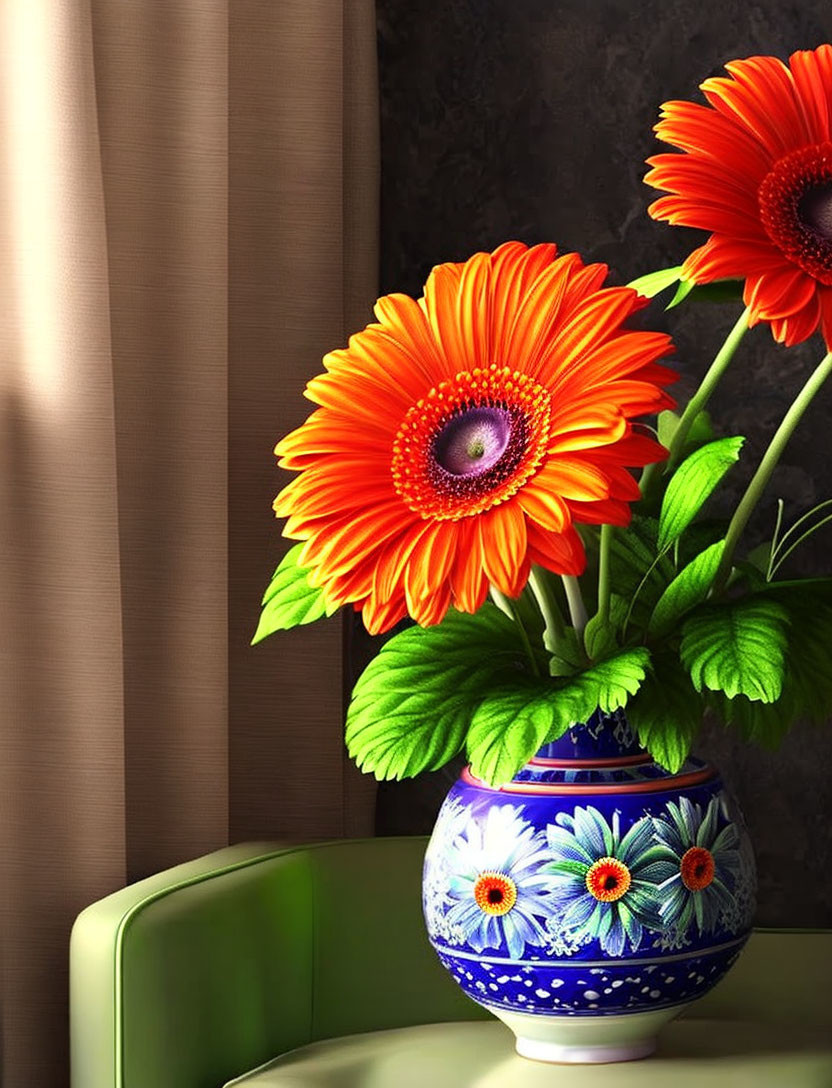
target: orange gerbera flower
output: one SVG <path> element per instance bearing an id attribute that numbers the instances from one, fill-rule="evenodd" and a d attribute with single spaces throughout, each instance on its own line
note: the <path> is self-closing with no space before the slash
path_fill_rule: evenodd
<path id="1" fill-rule="evenodd" d="M 721 278 L 745 278 L 744 301 L 751 308 L 750 323 L 769 321 L 774 337 L 790 346 L 808 338 L 820 324 L 828 347 L 832 347 L 832 46 L 825 44 L 814 50 L 793 53 L 787 66 L 776 57 L 762 56 L 726 63 L 730 77 L 710 78 L 700 85 L 710 106 L 681 101 L 665 102 L 655 130 L 660 139 L 681 149 L 686 154 L 660 154 L 647 160 L 652 169 L 645 177 L 646 183 L 674 194 L 655 201 L 648 211 L 655 218 L 712 232 L 708 242 L 689 255 L 683 266 L 683 278 L 703 284 Z"/>
<path id="2" fill-rule="evenodd" d="M 305 394 L 321 407 L 275 447 L 282 467 L 301 471 L 274 501 L 277 516 L 289 516 L 283 535 L 306 541 L 299 560 L 333 606 L 352 602 L 372 633 L 387 630 L 408 613 L 422 625 L 438 624 L 450 606 L 473 613 L 483 604 L 490 583 L 512 598 L 520 595 L 533 561 L 557 573 L 581 573 L 586 557 L 572 521 L 625 524 L 639 487 L 626 468 L 662 459 L 666 451 L 650 438 L 633 432 L 630 418 L 673 404 L 663 389 L 676 375 L 655 361 L 673 350 L 668 335 L 621 330 L 623 320 L 647 303 L 630 288 L 600 288 L 608 269 L 600 264 L 584 266 L 577 254 L 556 257 L 556 246 L 510 242 L 462 263 L 434 267 L 419 301 L 400 294 L 382 297 L 374 308 L 378 320 L 323 359 L 326 372 L 311 379 Z"/>

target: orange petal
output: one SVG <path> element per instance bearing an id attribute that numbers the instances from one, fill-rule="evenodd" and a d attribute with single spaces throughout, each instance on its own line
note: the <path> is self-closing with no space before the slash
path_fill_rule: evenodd
<path id="1" fill-rule="evenodd" d="M 608 499 L 595 502 L 584 503 L 575 501 L 569 501 L 570 512 L 575 522 L 586 524 L 609 524 L 619 526 L 625 526 L 629 524 L 631 519 L 631 509 L 628 504 L 616 499 Z"/>
<path id="2" fill-rule="evenodd" d="M 450 377 L 474 364 L 469 361 L 466 344 L 462 337 L 456 317 L 461 275 L 460 267 L 455 264 L 442 264 L 433 268 L 424 287 L 424 294 L 420 306 L 442 355 L 443 377 Z"/>
<path id="3" fill-rule="evenodd" d="M 458 530 L 456 524 L 450 521 L 440 521 L 430 525 L 427 532 L 421 534 L 404 572 L 405 595 L 410 615 L 422 625 L 438 622 L 434 617 L 439 610 L 443 616 L 450 602 L 450 574 L 456 558 Z"/>
<path id="4" fill-rule="evenodd" d="M 530 523 L 528 530 L 529 558 L 532 563 L 536 563 L 557 574 L 581 575 L 587 563 L 582 541 L 572 526 L 562 533 L 549 533 Z"/>
<path id="5" fill-rule="evenodd" d="M 730 62 L 725 65 L 732 78 L 716 77 L 706 80 L 699 86 L 706 98 L 716 110 L 752 134 L 775 160 L 795 147 L 804 145 L 812 140 L 812 134 L 807 133 L 802 113 L 797 105 L 794 84 L 789 69 L 776 57 L 758 56 Z"/>
<path id="6" fill-rule="evenodd" d="M 358 517 L 354 515 L 336 520 L 322 519 L 323 523 L 315 534 L 307 540 L 299 556 L 299 565 L 315 567 L 314 575 L 309 579 L 314 583 L 317 578 L 324 580 L 349 571 L 352 567 L 378 552 L 388 540 L 397 536 L 413 521 L 413 515 L 398 501 L 364 510 Z"/>
<path id="7" fill-rule="evenodd" d="M 832 46 L 826 43 L 815 50 L 797 51 L 790 56 L 789 64 L 808 133 L 814 133 L 813 141 L 828 142 L 832 133 L 832 97 L 828 90 L 832 85 Z"/>
<path id="8" fill-rule="evenodd" d="M 421 373 L 424 378 L 432 384 L 443 374 L 446 365 L 441 348 L 422 309 L 417 301 L 404 294 L 392 294 L 378 299 L 374 310 L 384 328 L 378 331 L 393 336 L 406 352 L 410 366 Z"/>
<path id="9" fill-rule="evenodd" d="M 477 518 L 465 518 L 459 522 L 457 555 L 451 574 L 451 582 L 454 606 L 459 610 L 468 613 L 475 613 L 485 601 L 488 591 L 488 581 L 483 568 L 483 552 Z"/>
<path id="10" fill-rule="evenodd" d="M 661 119 L 655 127 L 656 134 L 660 140 L 703 158 L 714 164 L 715 168 L 743 183 L 746 178 L 752 183 L 759 184 L 773 164 L 771 156 L 748 129 L 727 118 L 712 108 L 696 103 L 684 101 L 669 101 L 661 106 Z"/>
<path id="11" fill-rule="evenodd" d="M 493 508 L 479 518 L 478 523 L 482 544 L 483 567 L 490 583 L 509 597 L 519 596 L 528 577 L 527 540 L 526 521 L 521 508 L 515 501 L 509 501 Z"/>
<path id="12" fill-rule="evenodd" d="M 578 254 L 570 253 L 558 258 L 541 273 L 520 302 L 503 349 L 504 353 L 503 362 L 532 376 L 537 377 L 539 360 L 546 355 L 554 340 L 554 330 L 562 324 L 560 309 L 567 292 L 571 273 L 582 265 Z"/>
<path id="13" fill-rule="evenodd" d="M 554 244 L 542 244 L 529 248 L 518 242 L 509 242 L 497 248 L 492 255 L 492 278 L 494 297 L 492 316 L 494 361 L 505 362 L 508 356 L 508 341 L 518 308 L 538 278 L 554 261 L 557 251 Z"/>
<path id="14" fill-rule="evenodd" d="M 463 362 L 458 369 L 488 366 L 492 361 L 492 319 L 491 259 L 489 254 L 479 252 L 462 266 L 455 311 L 448 315 L 448 320 L 455 320 L 458 327 L 459 342 L 463 345 Z"/>
<path id="15" fill-rule="evenodd" d="M 528 517 L 547 531 L 560 532 L 571 522 L 565 501 L 554 491 L 538 484 L 538 477 L 534 477 L 517 493 L 516 500 Z"/>
<path id="16" fill-rule="evenodd" d="M 374 596 L 382 601 L 403 595 L 405 571 L 414 549 L 422 537 L 431 530 L 431 522 L 419 522 L 412 525 L 397 538 L 389 542 L 382 551 L 376 563 L 373 590 Z"/>
<path id="17" fill-rule="evenodd" d="M 557 457 L 549 461 L 535 476 L 535 485 L 538 490 L 546 490 L 567 499 L 588 500 L 607 498 L 609 494 L 609 482 L 605 473 L 587 460 L 571 459 L 564 457 Z"/>
<path id="18" fill-rule="evenodd" d="M 365 627 L 370 635 L 377 635 L 388 631 L 408 615 L 403 597 L 384 602 L 378 601 L 372 594 L 364 601 L 356 604 L 356 611 L 361 610 Z"/>

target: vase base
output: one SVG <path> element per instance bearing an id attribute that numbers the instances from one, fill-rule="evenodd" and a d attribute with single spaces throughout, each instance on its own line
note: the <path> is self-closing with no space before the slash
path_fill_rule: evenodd
<path id="1" fill-rule="evenodd" d="M 564 1045 L 518 1036 L 516 1040 L 516 1052 L 526 1058 L 542 1062 L 560 1064 L 600 1064 L 630 1061 L 647 1057 L 655 1051 L 657 1044 L 656 1038 L 651 1039 L 625 1046 L 599 1046 Z"/>
<path id="2" fill-rule="evenodd" d="M 540 1016 L 513 1012 L 488 1006 L 516 1035 L 516 1051 L 523 1057 L 542 1062 L 572 1064 L 596 1064 L 629 1061 L 647 1057 L 656 1050 L 658 1029 L 679 1015 L 685 1004 L 658 1010 L 618 1015 L 592 1017 Z"/>

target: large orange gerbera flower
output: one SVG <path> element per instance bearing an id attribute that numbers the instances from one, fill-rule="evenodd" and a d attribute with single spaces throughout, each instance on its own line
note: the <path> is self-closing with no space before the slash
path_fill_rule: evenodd
<path id="1" fill-rule="evenodd" d="M 647 160 L 653 168 L 645 177 L 646 183 L 674 194 L 655 201 L 648 211 L 655 218 L 712 232 L 708 242 L 689 255 L 683 266 L 683 278 L 701 283 L 723 278 L 745 278 L 744 301 L 750 308 L 750 323 L 770 322 L 774 338 L 791 346 L 809 337 L 820 324 L 828 347 L 832 347 L 832 46 L 826 44 L 813 51 L 795 52 L 787 65 L 775 57 L 759 56 L 726 64 L 730 77 L 710 78 L 700 85 L 710 106 L 681 101 L 665 102 L 655 130 L 660 139 L 683 150 L 687 154 L 660 154 Z"/>
<path id="2" fill-rule="evenodd" d="M 668 335 L 621 330 L 623 320 L 647 303 L 632 288 L 601 288 L 607 266 L 583 264 L 575 253 L 557 258 L 554 244 L 528 248 L 512 241 L 462 263 L 435 267 L 418 302 L 402 294 L 382 297 L 374 308 L 378 320 L 323 359 L 327 372 L 310 380 L 305 394 L 321 407 L 275 447 L 282 467 L 301 471 L 274 501 L 276 514 L 288 517 L 284 535 L 306 541 L 299 560 L 333 606 L 353 602 L 371 633 L 387 630 L 408 613 L 423 626 L 440 622 L 450 605 L 474 613 L 486 598 L 489 582 L 512 598 L 521 593 L 533 561 L 557 573 L 580 574 L 586 559 L 572 521 L 626 524 L 639 488 L 626 468 L 662 459 L 666 451 L 650 438 L 634 433 L 629 419 L 673 404 L 663 389 L 676 375 L 655 361 L 673 350 Z"/>

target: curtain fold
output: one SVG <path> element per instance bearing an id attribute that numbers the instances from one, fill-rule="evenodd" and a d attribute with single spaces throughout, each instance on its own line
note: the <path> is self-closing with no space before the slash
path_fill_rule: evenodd
<path id="1" fill-rule="evenodd" d="M 326 352 L 367 320 L 376 291 L 378 136 L 373 0 L 28 0 L 0 5 L 0 281 L 2 285 L 0 399 L 0 1080 L 5 1088 L 44 1088 L 67 1084 L 66 955 L 71 920 L 87 903 L 132 880 L 225 844 L 253 837 L 301 840 L 372 832 L 373 791 L 347 764 L 343 750 L 343 632 L 337 619 L 250 647 L 262 592 L 284 548 L 270 503 L 283 482 L 271 452 L 278 437 L 304 417 L 301 389 Z"/>

